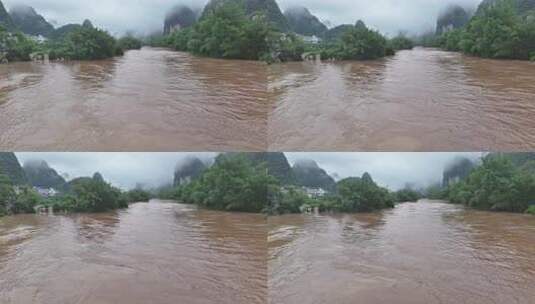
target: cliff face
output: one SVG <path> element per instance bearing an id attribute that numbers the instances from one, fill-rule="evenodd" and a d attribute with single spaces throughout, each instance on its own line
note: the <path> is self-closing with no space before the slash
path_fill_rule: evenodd
<path id="1" fill-rule="evenodd" d="M 67 186 L 67 183 L 63 177 L 61 176 L 44 161 L 40 160 L 33 160 L 25 163 L 23 167 L 25 173 L 29 183 L 33 186 L 37 187 L 46 188 L 53 188 L 57 190 L 66 190 Z"/>
<path id="2" fill-rule="evenodd" d="M 247 15 L 252 16 L 259 14 L 265 14 L 269 21 L 278 29 L 285 32 L 289 30 L 288 22 L 285 17 L 282 13 L 278 5 L 275 0 L 211 0 L 206 6 L 204 10 L 203 15 L 204 16 L 212 11 L 216 8 L 220 6 L 228 3 L 232 3 L 237 5 L 243 8 Z"/>
<path id="3" fill-rule="evenodd" d="M 335 191 L 336 183 L 334 179 L 326 173 L 326 171 L 319 167 L 317 163 L 311 160 L 302 160 L 297 162 L 296 162 L 292 169 L 295 176 L 296 183 L 297 185 L 312 188 L 321 188 L 328 191 Z"/>
<path id="4" fill-rule="evenodd" d="M 316 16 L 312 15 L 308 9 L 303 7 L 294 7 L 285 11 L 284 15 L 288 21 L 290 30 L 298 34 L 309 36 L 315 35 L 316 36 L 320 36 L 328 30 L 327 26 L 324 25 Z"/>
<path id="5" fill-rule="evenodd" d="M 174 174 L 174 185 L 177 186 L 186 184 L 198 178 L 203 172 L 207 167 L 200 159 L 195 157 L 192 157 L 187 159 L 179 165 L 178 164 Z"/>
<path id="6" fill-rule="evenodd" d="M 456 5 L 449 7 L 437 20 L 436 34 L 440 35 L 450 30 L 460 28 L 466 25 L 470 21 L 470 16 L 466 10 L 460 6 Z"/>
<path id="7" fill-rule="evenodd" d="M 10 14 L 13 21 L 17 28 L 26 34 L 36 36 L 41 35 L 45 37 L 49 37 L 53 32 L 54 28 L 51 24 L 46 21 L 44 17 L 38 14 L 32 7 L 21 5 L 11 8 Z"/>
<path id="8" fill-rule="evenodd" d="M 472 170 L 474 169 L 475 165 L 470 159 L 464 158 L 459 158 L 452 163 L 443 173 L 443 186 L 446 187 L 453 183 L 457 182 L 468 177 Z"/>
<path id="9" fill-rule="evenodd" d="M 6 175 L 14 185 L 24 185 L 28 183 L 25 173 L 20 164 L 17 158 L 14 153 L 8 152 L 0 152 L 0 173 Z"/>
<path id="10" fill-rule="evenodd" d="M 0 26 L 1 26 L 8 30 L 12 30 L 16 27 L 15 26 L 11 17 L 6 10 L 1 0 L 0 3 Z"/>
<path id="11" fill-rule="evenodd" d="M 195 12 L 190 8 L 186 6 L 177 6 L 167 14 L 164 24 L 164 34 L 166 35 L 170 33 L 175 29 L 180 29 L 189 27 L 193 25 L 197 21 L 197 16 Z"/>

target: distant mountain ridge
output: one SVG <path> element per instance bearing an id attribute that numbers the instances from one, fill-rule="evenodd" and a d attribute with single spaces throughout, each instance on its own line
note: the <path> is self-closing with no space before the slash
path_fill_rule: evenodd
<path id="1" fill-rule="evenodd" d="M 307 8 L 303 7 L 295 6 L 297 7 L 292 7 L 286 10 L 284 14 L 289 24 L 290 30 L 298 34 L 309 36 L 315 35 L 316 36 L 321 36 L 328 30 L 327 26 L 320 21 L 317 17 L 311 14 Z"/>
<path id="2" fill-rule="evenodd" d="M 268 20 L 278 29 L 284 32 L 289 31 L 289 26 L 288 22 L 283 14 L 280 9 L 280 8 L 275 0 L 211 0 L 205 7 L 202 16 L 205 16 L 218 7 L 225 4 L 229 3 L 233 3 L 243 8 L 248 16 L 253 16 L 260 13 L 265 14 Z"/>
<path id="3" fill-rule="evenodd" d="M 41 35 L 45 37 L 49 37 L 55 30 L 53 25 L 48 22 L 45 18 L 37 13 L 34 8 L 29 6 L 23 5 L 18 5 L 10 8 L 10 14 L 13 21 L 16 27 L 21 31 L 26 34 L 36 36 Z"/>
<path id="4" fill-rule="evenodd" d="M 185 160 L 175 169 L 174 176 L 174 185 L 178 186 L 186 184 L 200 177 L 203 172 L 208 168 L 199 158 L 195 157 L 190 157 Z"/>
<path id="5" fill-rule="evenodd" d="M 470 21 L 470 16 L 468 12 L 462 7 L 458 5 L 452 5 L 446 9 L 446 11 L 442 13 L 439 17 L 437 21 L 436 32 L 437 35 L 440 35 L 450 30 L 460 28 L 466 25 Z"/>
<path id="6" fill-rule="evenodd" d="M 42 160 L 32 160 L 24 163 L 23 168 L 29 183 L 34 187 L 47 188 L 53 188 L 57 190 L 67 190 L 68 186 L 64 178 L 57 173 L 54 169 L 50 167 L 46 161 Z"/>
<path id="7" fill-rule="evenodd" d="M 311 188 L 321 188 L 331 192 L 335 191 L 336 186 L 336 182 L 326 171 L 319 167 L 315 161 L 311 160 L 298 160 L 292 168 L 296 181 L 296 185 Z"/>
<path id="8" fill-rule="evenodd" d="M 197 20 L 197 14 L 189 7 L 184 5 L 180 5 L 172 9 L 167 15 L 164 24 L 164 35 L 170 34 L 174 29 L 181 29 L 189 27 L 193 25 Z"/>

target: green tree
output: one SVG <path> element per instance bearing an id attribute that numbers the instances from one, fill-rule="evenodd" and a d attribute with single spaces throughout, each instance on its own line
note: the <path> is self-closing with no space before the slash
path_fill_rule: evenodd
<path id="1" fill-rule="evenodd" d="M 269 50 L 267 39 L 270 32 L 271 28 L 265 17 L 261 15 L 256 15 L 251 18 L 246 15 L 242 7 L 234 3 L 228 3 L 218 7 L 205 15 L 195 26 L 191 33 L 186 32 L 181 34 L 177 34 L 176 38 L 180 38 L 175 45 L 179 45 L 180 49 L 184 49 L 184 44 L 185 38 L 189 39 L 187 46 L 187 50 L 199 55 L 218 58 L 243 59 L 257 60 L 264 56 Z"/>
<path id="2" fill-rule="evenodd" d="M 15 192 L 12 184 L 10 179 L 9 179 L 7 175 L 3 174 L 0 171 L 0 216 L 6 215 L 8 210 L 8 207 L 13 203 L 16 198 Z"/>
<path id="3" fill-rule="evenodd" d="M 277 180 L 268 174 L 267 169 L 263 166 L 253 166 L 251 162 L 241 155 L 223 157 L 210 168 L 204 171 L 202 175 L 195 181 L 177 188 L 175 196 L 178 201 L 185 203 L 189 203 L 212 209 L 231 211 L 254 212 L 265 212 L 268 208 L 268 190 L 272 185 L 277 184 Z"/>
<path id="4" fill-rule="evenodd" d="M 348 178 L 341 181 L 337 184 L 338 194 L 338 198 L 341 209 L 340 211 L 349 212 L 367 212 L 394 207 L 393 200 L 388 190 L 377 185 L 368 173 L 366 173 L 360 178 Z"/>
<path id="5" fill-rule="evenodd" d="M 528 208 L 529 204 L 535 197 L 535 177 L 533 173 L 519 168 L 515 166 L 509 157 L 501 155 L 489 155 L 483 159 L 483 164 L 471 172 L 467 179 L 449 187 L 448 192 L 448 197 L 451 202 L 463 204 L 474 208 L 498 211 L 523 212 Z"/>
<path id="6" fill-rule="evenodd" d="M 47 46 L 50 51 L 50 59 L 63 58 L 74 60 L 94 60 L 110 58 L 122 54 L 122 50 L 117 44 L 116 40 L 105 31 L 93 27 L 88 24 L 84 24 L 84 26 L 74 28 L 73 30 L 66 35 L 63 39 L 51 41 Z"/>
<path id="7" fill-rule="evenodd" d="M 137 50 L 141 49 L 142 45 L 142 41 L 130 35 L 118 39 L 117 43 L 118 47 L 122 49 L 123 50 Z"/>
<path id="8" fill-rule="evenodd" d="M 324 50 L 324 55 L 333 58 L 340 60 L 367 60 L 381 58 L 387 55 L 387 39 L 378 32 L 367 28 L 365 24 L 360 20 L 355 26 L 347 29 L 341 36 L 338 41 Z M 390 50 L 388 53 L 393 53 Z"/>
<path id="9" fill-rule="evenodd" d="M 100 174 L 96 173 L 92 178 L 80 178 L 71 182 L 72 189 L 75 199 L 72 207 L 72 211 L 83 212 L 103 212 L 105 211 L 128 207 L 127 203 L 120 190 L 113 187 L 109 184 L 105 182 Z"/>
<path id="10" fill-rule="evenodd" d="M 414 42 L 401 32 L 399 35 L 393 38 L 388 41 L 388 46 L 392 49 L 396 51 L 399 50 L 409 50 L 414 48 Z"/>
<path id="11" fill-rule="evenodd" d="M 125 193 L 127 202 L 129 203 L 142 202 L 148 202 L 152 197 L 152 195 L 148 192 L 142 189 L 134 189 Z"/>

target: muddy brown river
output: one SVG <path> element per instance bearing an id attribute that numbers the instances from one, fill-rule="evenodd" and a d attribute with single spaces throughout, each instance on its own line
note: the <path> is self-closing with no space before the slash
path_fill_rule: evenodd
<path id="1" fill-rule="evenodd" d="M 462 207 L 439 202 L 422 201 L 398 205 L 395 209 L 375 214 L 312 216 L 294 215 L 269 218 L 269 271 L 269 298 L 271 304 L 354 303 L 379 304 L 387 303 L 426 304 L 490 303 L 509 304 L 515 303 L 530 304 L 535 300 L 535 217 L 517 214 L 506 214 L 467 210 Z"/>
<path id="2" fill-rule="evenodd" d="M 129 51 L 122 57 L 101 61 L 40 64 L 36 63 L 14 63 L 0 66 L 0 148 L 9 151 L 36 150 L 67 151 L 218 151 L 230 149 L 249 151 L 265 150 L 267 119 L 266 65 L 258 62 L 207 59 L 195 57 L 188 54 L 161 49 L 145 48 L 139 51 Z"/>
<path id="3" fill-rule="evenodd" d="M 0 66 L 0 149 L 11 151 L 31 150 L 108 151 L 291 151 L 486 151 L 491 150 L 526 151 L 535 150 L 535 63 L 519 61 L 501 61 L 476 58 L 430 49 L 419 49 L 399 52 L 395 57 L 365 62 L 286 63 L 268 66 L 258 62 L 208 59 L 163 49 L 145 48 L 114 59 L 101 61 L 40 64 L 36 63 L 14 63 Z"/>
<path id="4" fill-rule="evenodd" d="M 501 61 L 476 58 L 430 49 L 417 49 L 410 51 L 401 51 L 396 56 L 382 60 L 364 62 L 314 63 L 293 63 L 271 66 L 269 74 L 270 110 L 268 126 L 268 141 L 270 150 L 327 151 L 474 151 L 502 150 L 535 151 L 535 63 L 516 61 Z"/>
<path id="5" fill-rule="evenodd" d="M 25 215 L 0 218 L 0 299 L 1 304 L 37 303 L 80 304 L 109 303 L 124 304 L 213 303 L 266 303 L 267 285 L 267 272 L 266 221 L 263 215 L 238 214 L 198 210 L 191 206 L 159 201 L 131 205 L 129 209 L 110 213 L 61 216 L 47 216 Z"/>

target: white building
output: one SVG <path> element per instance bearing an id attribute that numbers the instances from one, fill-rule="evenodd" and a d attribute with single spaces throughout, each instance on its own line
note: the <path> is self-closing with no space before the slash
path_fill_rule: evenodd
<path id="1" fill-rule="evenodd" d="M 329 193 L 327 191 L 321 188 L 312 188 L 304 187 L 303 190 L 304 190 L 306 195 L 310 198 L 320 198 L 325 196 Z"/>
<path id="2" fill-rule="evenodd" d="M 59 192 L 53 188 L 48 188 L 34 187 L 34 189 L 40 196 L 45 197 L 53 197 L 60 193 Z"/>
<path id="3" fill-rule="evenodd" d="M 299 36 L 305 43 L 314 44 L 318 44 L 322 41 L 321 38 L 318 37 L 314 35 L 313 36 L 309 36 L 299 35 Z"/>

